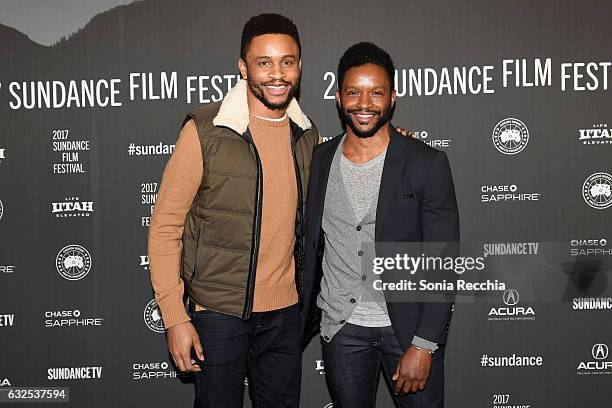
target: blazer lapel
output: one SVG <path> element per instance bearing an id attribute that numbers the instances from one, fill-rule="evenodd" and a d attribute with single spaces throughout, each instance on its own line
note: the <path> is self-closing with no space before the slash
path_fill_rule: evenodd
<path id="1" fill-rule="evenodd" d="M 331 140 L 327 142 L 329 145 L 327 149 L 321 157 L 319 163 L 319 187 L 317 191 L 317 201 L 318 217 L 317 221 L 320 226 L 324 209 L 324 205 L 328 182 L 331 166 L 335 153 L 342 138 L 342 136 L 337 136 Z"/>

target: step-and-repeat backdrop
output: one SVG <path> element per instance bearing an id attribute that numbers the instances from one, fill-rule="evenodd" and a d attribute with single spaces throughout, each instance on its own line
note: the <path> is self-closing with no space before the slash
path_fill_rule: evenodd
<path id="1" fill-rule="evenodd" d="M 303 69 L 300 103 L 327 139 L 342 131 L 334 102 L 337 62 L 346 47 L 367 39 L 386 49 L 395 60 L 398 102 L 393 122 L 415 131 L 420 140 L 446 152 L 451 162 L 460 210 L 463 242 L 486 242 L 483 250 L 514 256 L 536 254 L 540 242 L 555 242 L 565 248 L 572 265 L 591 265 L 582 276 L 568 276 L 568 288 L 554 301 L 536 302 L 520 295 L 529 288 L 507 287 L 487 302 L 458 302 L 446 352 L 446 406 L 451 407 L 605 407 L 612 403 L 611 301 L 593 256 L 608 260 L 612 247 L 612 57 L 610 43 L 611 3 L 604 1 L 543 0 L 539 1 L 346 1 L 330 2 L 161 0 L 80 2 L 71 0 L 29 1 L 1 0 L 0 13 L 0 387 L 69 387 L 69 407 L 190 406 L 194 388 L 189 376 L 176 371 L 167 350 L 161 315 L 153 299 L 148 270 L 147 234 L 164 166 L 171 154 L 185 113 L 198 105 L 219 101 L 236 82 L 241 28 L 250 16 L 271 10 L 291 17 L 299 28 L 303 46 Z M 330 408 L 319 341 L 313 341 L 303 355 L 303 407 Z M 378 407 L 393 406 L 381 379 Z"/>

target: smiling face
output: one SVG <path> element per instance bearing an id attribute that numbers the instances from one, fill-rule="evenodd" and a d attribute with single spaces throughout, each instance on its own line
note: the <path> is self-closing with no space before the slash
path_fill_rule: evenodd
<path id="1" fill-rule="evenodd" d="M 390 81 L 384 68 L 375 64 L 366 64 L 351 68 L 346 71 L 341 88 L 336 93 L 336 98 L 343 119 L 357 137 L 366 138 L 373 136 L 381 127 L 389 122 L 396 97 L 395 90 L 391 88 Z"/>
<path id="2" fill-rule="evenodd" d="M 239 59 L 239 67 L 242 77 L 248 81 L 249 97 L 249 107 L 252 113 L 264 115 L 280 111 L 284 112 L 297 91 L 301 72 L 300 48 L 291 36 L 284 34 L 265 34 L 254 37 L 250 43 L 246 55 L 246 60 Z"/>

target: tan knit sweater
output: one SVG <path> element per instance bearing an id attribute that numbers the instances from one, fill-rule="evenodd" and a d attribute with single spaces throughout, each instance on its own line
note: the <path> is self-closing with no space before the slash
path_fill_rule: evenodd
<path id="1" fill-rule="evenodd" d="M 297 192 L 294 163 L 291 152 L 289 119 L 271 121 L 251 116 L 249 127 L 262 162 L 263 180 L 263 198 L 260 243 L 256 274 L 253 308 L 255 312 L 275 310 L 295 304 L 298 300 L 294 277 L 295 269 L 293 254 L 295 239 L 295 214 L 297 203 Z M 189 121 L 182 129 L 172 155 L 164 171 L 149 230 L 148 252 L 151 281 L 166 328 L 191 320 L 184 309 L 182 300 L 184 292 L 183 282 L 180 277 L 180 262 L 182 247 L 182 235 L 185 218 L 202 180 L 203 170 L 203 161 L 196 127 L 193 121 Z M 204 309 L 198 305 L 195 309 Z"/>

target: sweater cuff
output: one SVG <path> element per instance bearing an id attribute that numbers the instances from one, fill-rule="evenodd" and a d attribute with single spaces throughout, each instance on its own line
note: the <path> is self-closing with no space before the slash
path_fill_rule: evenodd
<path id="1" fill-rule="evenodd" d="M 181 298 L 175 297 L 165 297 L 164 299 L 156 300 L 156 302 L 160 310 L 165 329 L 167 329 L 171 327 L 191 320 L 185 309 L 185 306 Z"/>
<path id="2" fill-rule="evenodd" d="M 434 351 L 438 349 L 438 347 L 437 343 L 427 340 L 415 335 L 412 340 L 412 344 L 416 346 Z"/>

